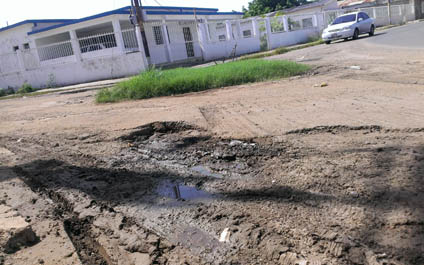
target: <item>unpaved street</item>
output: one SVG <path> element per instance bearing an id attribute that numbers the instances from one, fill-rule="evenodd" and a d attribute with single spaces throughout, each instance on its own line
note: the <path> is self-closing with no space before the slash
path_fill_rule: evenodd
<path id="1" fill-rule="evenodd" d="M 424 68 L 424 50 L 379 44 L 378 38 L 395 34 L 398 28 L 378 33 L 375 37 L 308 48 L 269 58 L 273 60 L 288 59 L 313 65 L 315 69 L 306 75 L 289 79 L 239 86 L 186 95 L 112 104 L 96 105 L 94 99 L 95 91 L 75 93 L 64 91 L 42 96 L 0 101 L 0 264 L 284 264 L 370 264 L 424 264 Z"/>

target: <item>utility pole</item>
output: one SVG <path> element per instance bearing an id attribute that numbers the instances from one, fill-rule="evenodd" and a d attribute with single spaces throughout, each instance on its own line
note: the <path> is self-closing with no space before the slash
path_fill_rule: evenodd
<path id="1" fill-rule="evenodd" d="M 150 57 L 150 54 L 147 41 L 146 35 L 145 33 L 143 21 L 141 7 L 142 7 L 141 0 L 132 0 L 133 5 L 135 8 L 135 12 L 137 20 L 137 23 L 140 28 L 141 36 L 142 36 L 143 44 L 146 56 L 146 57 Z"/>

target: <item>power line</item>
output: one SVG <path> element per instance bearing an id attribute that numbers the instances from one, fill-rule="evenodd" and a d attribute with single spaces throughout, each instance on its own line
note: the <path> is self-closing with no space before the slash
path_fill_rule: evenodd
<path id="1" fill-rule="evenodd" d="M 158 2 L 160 1 L 154 0 L 154 2 L 156 2 L 159 6 L 163 6 Z"/>

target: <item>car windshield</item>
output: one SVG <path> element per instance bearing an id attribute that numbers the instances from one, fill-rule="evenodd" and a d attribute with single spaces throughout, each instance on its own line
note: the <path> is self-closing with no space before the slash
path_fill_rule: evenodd
<path id="1" fill-rule="evenodd" d="M 356 19 L 356 14 L 352 14 L 350 15 L 341 16 L 337 18 L 336 18 L 332 24 L 333 25 L 345 23 L 350 22 L 354 22 Z"/>

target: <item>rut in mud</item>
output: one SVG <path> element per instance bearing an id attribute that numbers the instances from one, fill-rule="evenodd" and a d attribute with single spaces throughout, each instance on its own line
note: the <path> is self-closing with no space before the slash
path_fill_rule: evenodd
<path id="1" fill-rule="evenodd" d="M 20 176 L 26 176 L 28 184 L 35 190 L 51 198 L 57 205 L 54 216 L 62 219 L 83 264 L 98 264 L 130 264 L 136 260 L 158 264 L 298 264 L 423 264 L 424 260 L 424 207 L 422 203 L 424 196 L 424 146 L 422 130 L 388 130 L 378 126 L 349 127 L 345 126 L 322 127 L 300 130 L 279 136 L 239 140 L 216 137 L 205 130 L 180 122 L 159 122 L 139 127 L 112 141 L 104 141 L 101 135 L 87 142 L 72 136 L 61 145 L 61 152 L 56 152 L 49 142 L 38 139 L 24 139 L 24 143 L 8 144 L 11 140 L 1 142 L 15 153 L 20 153 L 29 142 L 34 144 L 32 152 L 36 153 L 47 148 L 52 152 L 21 164 L 16 171 Z M 70 147 L 79 144 L 77 152 Z M 104 145 L 111 145 L 105 152 Z"/>
<path id="2" fill-rule="evenodd" d="M 16 167 L 15 172 L 23 177 L 26 184 L 34 191 L 46 196 L 55 203 L 54 214 L 53 212 L 54 217 L 63 221 L 65 230 L 76 250 L 80 259 L 83 264 L 96 264 L 103 265 L 114 264 L 107 261 L 108 259 L 99 243 L 95 239 L 91 232 L 92 218 L 88 217 L 83 219 L 79 219 L 77 214 L 73 210 L 73 205 L 62 195 L 49 188 L 41 181 L 35 177 L 31 172 L 25 171 L 25 169 L 21 167 Z M 49 164 L 44 163 L 44 167 Z"/>

